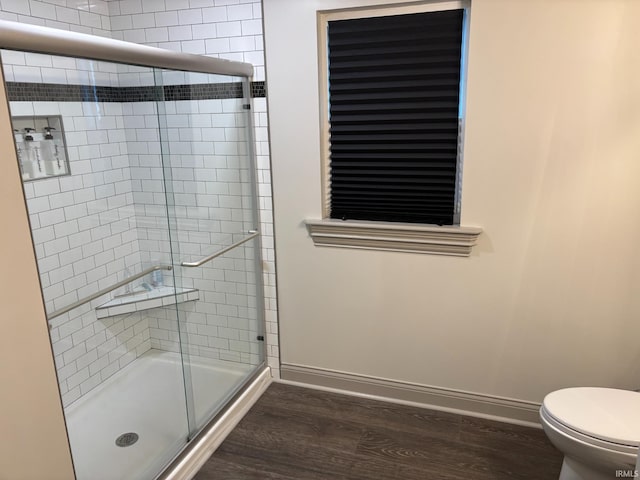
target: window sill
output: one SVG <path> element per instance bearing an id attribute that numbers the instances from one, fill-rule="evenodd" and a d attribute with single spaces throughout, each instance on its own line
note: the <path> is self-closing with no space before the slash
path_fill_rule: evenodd
<path id="1" fill-rule="evenodd" d="M 450 226 L 436 226 L 405 223 L 354 221 L 344 221 L 335 219 L 305 220 L 309 233 L 316 246 L 365 249 L 469 257 L 472 249 L 482 231 L 481 227 Z"/>

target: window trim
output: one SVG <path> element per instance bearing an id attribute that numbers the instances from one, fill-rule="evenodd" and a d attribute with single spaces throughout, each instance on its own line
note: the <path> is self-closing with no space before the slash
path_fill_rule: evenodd
<path id="1" fill-rule="evenodd" d="M 314 220 L 308 219 L 304 222 L 315 246 L 363 249 L 455 256 L 469 257 L 482 231 L 481 227 L 459 226 L 439 226 L 411 223 L 389 222 L 372 222 L 352 220 L 346 221 L 335 219 L 326 218 Z"/>
<path id="2" fill-rule="evenodd" d="M 321 204 L 322 220 L 310 219 L 304 221 L 315 246 L 327 246 L 461 256 L 469 256 L 482 230 L 479 226 L 460 226 L 462 167 L 465 126 L 468 38 L 470 2 L 466 0 L 449 1 L 394 5 L 378 5 L 335 10 L 317 11 L 317 17 L 319 78 L 321 173 Z M 456 180 L 457 185 L 454 209 L 454 226 L 444 226 L 410 223 L 329 219 L 331 200 L 330 167 L 330 125 L 329 121 L 327 28 L 329 21 L 429 12 L 452 9 L 465 9 L 462 44 L 461 75 L 461 107 L 459 125 L 459 147 Z"/>

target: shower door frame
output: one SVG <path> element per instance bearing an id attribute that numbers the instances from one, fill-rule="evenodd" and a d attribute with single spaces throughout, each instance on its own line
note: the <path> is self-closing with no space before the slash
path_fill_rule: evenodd
<path id="1" fill-rule="evenodd" d="M 257 323 L 266 335 L 260 211 L 257 184 L 257 162 L 255 150 L 255 134 L 252 113 L 251 83 L 253 76 L 253 65 L 246 63 L 171 51 L 138 44 L 80 33 L 15 22 L 0 20 L 0 49 L 70 57 L 146 67 L 192 72 L 242 77 L 243 94 L 249 105 L 246 115 L 247 121 L 247 147 L 255 224 L 255 230 L 243 241 L 214 253 L 211 257 L 223 254 L 245 241 L 256 239 L 254 265 L 255 263 Z M 202 428 L 195 432 L 189 431 L 189 439 L 184 447 L 156 478 L 173 478 L 176 471 L 192 471 L 196 462 L 202 463 L 222 440 L 215 437 L 210 428 L 218 422 L 224 423 L 225 432 L 216 435 L 223 437 L 239 419 L 229 419 L 230 409 L 238 403 L 245 403 L 237 408 L 247 412 L 247 390 L 263 391 L 268 384 L 267 347 L 263 339 L 261 351 L 261 360 L 225 404 Z M 173 261 L 171 265 L 156 265 L 47 315 L 47 322 L 52 319 L 146 275 L 153 270 L 173 270 Z M 195 459 L 190 447 L 198 447 L 204 443 L 209 450 L 206 458 L 195 454 Z M 176 307 L 177 322 L 181 320 Z"/>

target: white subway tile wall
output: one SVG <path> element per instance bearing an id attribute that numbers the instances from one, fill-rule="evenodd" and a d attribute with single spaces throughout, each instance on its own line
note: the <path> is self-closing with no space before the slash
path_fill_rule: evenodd
<path id="1" fill-rule="evenodd" d="M 25 183 L 25 190 L 47 312 L 51 313 L 101 289 L 107 287 L 140 270 L 142 265 L 137 235 L 134 200 L 122 112 L 120 104 L 68 102 L 11 102 L 12 114 L 62 115 L 72 175 Z M 148 321 L 138 314 L 96 322 L 95 306 L 107 300 L 107 296 L 51 320 L 51 336 L 63 401 L 66 406 L 150 348 Z"/>
<path id="2" fill-rule="evenodd" d="M 256 334 L 260 331 L 256 299 L 253 248 L 249 246 L 234 250 L 215 260 L 215 265 L 184 271 L 178 282 L 199 288 L 200 302 L 186 302 L 178 305 L 181 331 L 188 341 L 181 346 L 191 355 L 256 365 L 260 362 L 259 351 L 262 347 L 261 343 L 256 341 Z M 165 309 L 155 309 L 148 314 L 152 348 L 173 351 L 179 350 L 178 325 L 175 320 L 175 313 Z"/>
<path id="3" fill-rule="evenodd" d="M 111 26 L 107 1 L 101 0 L 0 0 L 0 19 L 16 21 L 23 23 L 38 25 L 107 37 L 111 37 Z"/>
<path id="4" fill-rule="evenodd" d="M 43 284 L 49 312 L 167 256 L 168 241 L 155 103 L 11 102 L 13 115 L 63 114 L 73 175 L 25 184 Z M 180 255 L 198 257 L 240 237 L 227 233 L 245 231 L 256 225 L 247 215 L 249 171 L 237 167 L 245 156 L 239 99 L 219 100 L 167 102 L 166 133 L 171 146 L 171 165 L 177 165 L 171 182 L 179 223 Z M 260 1 L 100 1 L 52 0 L 48 2 L 0 0 L 0 18 L 119 38 L 175 50 L 246 61 L 256 65 L 255 80 L 264 80 Z M 96 321 L 94 306 L 107 300 L 101 299 L 53 320 L 51 333 L 65 406 L 69 404 L 150 348 L 177 349 L 175 311 L 158 309 Z M 190 354 L 255 364 L 258 360 L 255 337 L 259 332 L 251 243 L 247 247 L 219 259 L 225 267 L 195 269 L 179 277 L 179 283 L 201 289 L 201 301 L 180 304 L 180 312 L 188 337 Z M 152 85 L 153 75 L 149 70 L 107 63 L 16 52 L 2 52 L 6 81 L 115 86 Z M 253 100 L 263 256 L 268 360 L 276 377 L 279 366 L 271 194 L 266 105 L 264 97 Z M 164 84 L 181 84 L 198 78 L 187 78 L 183 72 L 164 72 Z"/>
<path id="5" fill-rule="evenodd" d="M 132 126 L 127 131 L 140 249 L 143 264 L 157 264 L 157 259 L 178 258 L 182 261 L 197 260 L 244 237 L 257 224 L 251 213 L 252 191 L 246 140 L 246 115 L 242 99 L 212 99 L 195 101 L 168 101 L 161 103 L 161 131 L 144 127 L 158 118 L 155 102 L 137 102 L 124 106 L 131 118 L 124 123 Z M 189 354 L 253 364 L 259 363 L 257 336 L 262 333 L 257 316 L 253 255 L 253 250 L 245 246 L 199 268 L 184 268 L 173 271 L 178 287 L 199 289 L 200 301 L 180 305 L 180 318 L 189 340 Z M 148 313 L 151 329 L 151 346 L 178 352 L 177 324 L 169 311 L 157 310 Z M 171 175 L 168 182 L 169 214 L 173 220 L 170 233 L 167 227 L 162 161 L 159 138 L 160 131 L 163 137 L 164 175 Z M 185 79 L 168 71 L 163 74 L 165 86 L 173 79 L 183 83 Z M 197 82 L 210 83 L 221 80 L 228 82 L 228 78 L 213 76 L 204 79 L 196 77 Z"/>
<path id="6" fill-rule="evenodd" d="M 49 313 L 153 264 L 169 262 L 171 255 L 186 261 L 202 257 L 241 238 L 256 225 L 251 215 L 252 187 L 245 139 L 246 119 L 242 98 L 217 100 L 166 102 L 162 104 L 164 115 L 159 117 L 156 102 L 110 103 L 12 102 L 12 110 L 48 115 L 64 112 L 63 123 L 72 127 L 66 130 L 72 176 L 31 182 L 25 185 L 44 291 Z M 253 255 L 251 248 L 242 248 L 199 269 L 177 271 L 178 286 L 198 288 L 203 294 L 199 301 L 181 305 L 181 319 L 193 343 L 188 350 L 193 355 L 254 364 L 259 362 L 257 336 L 262 333 L 257 316 Z M 83 384 L 67 386 L 67 378 L 79 379 L 75 357 L 66 355 L 67 349 L 81 350 L 105 367 L 100 377 L 93 375 L 82 380 L 93 387 L 123 366 L 145 351 L 138 345 L 178 351 L 175 310 L 152 310 L 136 318 L 154 327 L 142 337 L 102 337 L 104 342 L 81 348 L 78 344 L 102 327 L 93 310 L 79 308 L 52 321 L 52 336 L 64 401 L 72 401 L 89 388 Z M 176 220 L 173 226 L 173 253 L 169 241 L 158 119 L 164 120 L 162 130 L 165 141 L 165 165 L 170 162 L 170 215 Z M 125 355 L 126 363 L 112 352 L 122 352 L 123 341 L 136 355 Z M 92 308 L 106 301 L 106 297 L 92 302 Z M 109 130 L 98 130 L 98 125 L 110 125 Z M 124 240 L 136 243 L 122 245 Z M 171 285 L 173 277 L 165 279 Z"/>
<path id="7" fill-rule="evenodd" d="M 171 50 L 195 53 L 252 63 L 255 69 L 254 80 L 265 80 L 261 1 L 249 0 L 178 0 L 165 2 L 165 10 L 154 12 L 155 27 L 168 27 L 168 41 L 157 41 L 147 35 L 146 30 L 136 30 L 126 18 L 133 13 L 143 13 L 147 0 L 109 1 L 113 38 L 134 41 Z M 265 98 L 254 98 L 253 105 L 259 189 L 260 227 L 262 236 L 263 272 L 265 291 L 266 342 L 268 362 L 275 377 L 279 377 L 279 358 L 274 239 L 273 234 L 270 158 L 268 135 L 267 107 Z"/>

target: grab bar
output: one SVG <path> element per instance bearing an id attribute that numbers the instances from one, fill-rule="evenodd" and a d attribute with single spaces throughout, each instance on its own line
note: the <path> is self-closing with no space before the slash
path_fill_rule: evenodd
<path id="1" fill-rule="evenodd" d="M 259 236 L 259 232 L 256 230 L 249 230 L 250 235 L 239 241 L 234 243 L 231 245 L 218 251 L 213 254 L 203 258 L 198 261 L 194 262 L 182 262 L 180 266 L 187 267 L 198 267 L 233 249 L 238 246 L 243 244 L 256 237 Z"/>
<path id="2" fill-rule="evenodd" d="M 173 265 L 157 265 L 146 269 L 137 274 L 128 277 L 117 283 L 73 303 L 63 308 L 53 312 L 47 316 L 47 320 L 49 321 L 80 306 L 89 302 L 127 284 L 135 280 L 143 277 L 157 270 L 173 270 Z"/>
<path id="3" fill-rule="evenodd" d="M 146 269 L 137 274 L 128 277 L 117 283 L 73 303 L 61 309 L 55 311 L 48 315 L 47 320 L 49 321 L 80 306 L 89 302 L 127 284 L 135 280 L 143 277 L 157 270 L 172 270 L 174 266 L 168 265 L 157 265 Z M 243 244 L 260 235 L 257 230 L 249 230 L 250 235 L 239 241 L 219 251 L 196 262 L 182 262 L 180 266 L 187 267 L 198 267 L 231 250 L 238 246 Z"/>

